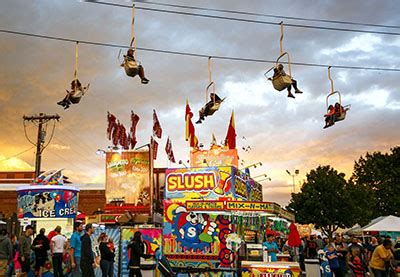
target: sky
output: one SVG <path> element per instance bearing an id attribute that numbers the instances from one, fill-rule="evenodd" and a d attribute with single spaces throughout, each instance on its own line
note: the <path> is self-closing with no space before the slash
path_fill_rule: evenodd
<path id="1" fill-rule="evenodd" d="M 80 44 L 79 52 L 79 78 L 83 84 L 90 83 L 90 89 L 79 104 L 65 110 L 55 104 L 63 98 L 73 76 L 75 57 L 74 43 L 0 33 L 0 170 L 33 170 L 35 161 L 34 149 L 25 137 L 22 116 L 43 113 L 61 115 L 61 120 L 56 125 L 53 139 L 43 153 L 42 170 L 65 168 L 65 174 L 75 183 L 104 184 L 105 162 L 103 157 L 96 155 L 96 149 L 105 149 L 111 144 L 106 137 L 106 115 L 109 110 L 128 127 L 131 109 L 140 116 L 137 134 L 139 146 L 148 143 L 152 132 L 152 110 L 156 109 L 163 131 L 155 167 L 182 167 L 168 162 L 164 150 L 167 137 L 171 138 L 176 160 L 189 160 L 189 148 L 185 138 L 184 106 L 188 100 L 197 121 L 197 112 L 205 102 L 205 88 L 208 83 L 207 58 L 182 56 L 137 50 L 137 57 L 142 63 L 151 83 L 142 86 L 138 78 L 128 78 L 118 63 L 118 48 Z M 286 172 L 298 169 L 300 173 L 295 179 L 296 193 L 309 171 L 320 165 L 330 165 L 350 178 L 355 160 L 369 152 L 386 152 L 399 144 L 400 136 L 399 120 L 400 116 L 399 72 L 332 69 L 335 89 L 341 92 L 343 105 L 352 104 L 345 120 L 323 131 L 326 95 L 331 91 L 326 68 L 292 65 L 292 73 L 303 93 L 294 99 L 287 98 L 285 92 L 276 92 L 263 75 L 273 64 L 212 59 L 212 69 L 217 93 L 226 99 L 219 111 L 195 127 L 199 141 L 208 147 L 213 133 L 219 142 L 225 138 L 231 112 L 235 111 L 235 122 L 240 160 L 246 165 L 262 162 L 263 166 L 252 169 L 252 175 L 267 174 L 273 181 L 263 181 L 264 200 L 287 204 L 293 191 L 292 178 Z M 137 47 L 256 59 L 275 60 L 279 53 L 279 26 L 214 19 L 148 11 L 137 9 L 135 24 Z M 0 5 L 0 29 L 123 45 L 129 45 L 131 28 L 131 9 L 71 0 L 1 0 Z M 397 68 L 400 63 L 400 36 L 286 27 L 283 46 L 294 62 L 352 66 Z M 394 0 L 315 1 L 264 0 L 240 1 L 232 0 L 204 1 L 161 0 L 165 3 L 288 16 L 358 22 L 399 26 L 398 13 L 399 3 Z M 399 32 L 398 28 L 379 28 L 284 20 L 290 23 L 394 32 Z M 276 22 L 281 20 L 257 16 L 247 16 L 206 12 L 210 14 Z M 141 2 L 136 6 L 201 13 L 197 11 L 161 7 Z M 32 140 L 36 139 L 37 126 L 27 123 L 27 136 Z M 119 4 L 130 4 L 124 0 L 110 0 Z M 14 158 L 6 159 L 28 149 L 30 150 Z M 48 125 L 48 139 L 53 125 Z"/>

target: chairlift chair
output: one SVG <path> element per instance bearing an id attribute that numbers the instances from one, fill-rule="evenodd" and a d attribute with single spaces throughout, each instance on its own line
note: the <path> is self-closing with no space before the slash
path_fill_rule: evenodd
<path id="1" fill-rule="evenodd" d="M 206 88 L 205 92 L 206 102 L 204 106 L 200 109 L 199 114 L 199 120 L 195 123 L 201 123 L 201 122 L 205 117 L 213 115 L 216 111 L 218 111 L 221 105 L 221 104 L 225 99 L 226 98 L 221 99 L 216 93 L 215 90 L 215 84 L 212 80 L 211 65 L 211 57 L 209 57 L 208 60 L 208 65 L 209 83 Z M 209 93 L 209 91 L 212 86 L 212 91 L 213 92 Z M 208 102 L 209 97 L 210 94 L 210 102 L 209 100 Z"/>
<path id="2" fill-rule="evenodd" d="M 272 80 L 273 87 L 278 91 L 281 91 L 288 88 L 288 87 L 292 85 L 291 59 L 290 56 L 288 52 L 284 52 L 283 49 L 282 43 L 284 34 L 283 23 L 284 22 L 280 22 L 281 29 L 280 44 L 280 56 L 276 59 L 276 64 L 265 72 L 264 75 L 267 79 Z M 268 73 L 273 70 L 278 68 L 280 61 L 284 56 L 287 56 L 287 62 L 289 74 L 276 76 L 268 77 Z"/>
<path id="3" fill-rule="evenodd" d="M 329 103 L 329 98 L 334 95 L 337 94 L 338 96 L 338 102 L 334 102 L 337 103 L 340 105 L 340 112 L 339 116 L 336 116 L 335 121 L 341 121 L 345 119 L 346 117 L 346 113 L 349 109 L 350 111 L 351 106 L 350 104 L 348 105 L 342 106 L 342 102 L 341 95 L 339 91 L 335 91 L 334 88 L 333 80 L 332 80 L 330 72 L 331 66 L 329 66 L 328 69 L 328 79 L 330 80 L 331 86 L 331 90 L 329 94 L 327 95 L 326 100 L 326 109 L 328 110 L 330 104 Z"/>
<path id="4" fill-rule="evenodd" d="M 129 48 L 131 50 L 133 50 L 133 57 L 130 57 L 126 55 L 122 55 L 124 56 L 124 60 L 122 61 L 120 60 L 121 50 L 119 51 L 118 60 L 120 61 L 120 65 L 123 66 L 125 71 L 128 76 L 133 77 L 134 77 L 139 74 L 139 72 L 140 62 L 137 61 L 136 56 L 136 45 L 135 30 L 134 26 L 135 16 L 135 5 L 133 2 L 132 7 L 132 36 Z"/>

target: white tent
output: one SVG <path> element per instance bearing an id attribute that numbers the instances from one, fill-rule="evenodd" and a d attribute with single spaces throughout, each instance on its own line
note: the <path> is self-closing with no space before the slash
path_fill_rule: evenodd
<path id="1" fill-rule="evenodd" d="M 400 232 L 400 217 L 398 217 L 390 215 L 391 216 L 380 217 L 374 220 L 369 224 L 363 228 L 363 231 L 376 231 L 381 232 L 385 231 L 390 232 Z"/>

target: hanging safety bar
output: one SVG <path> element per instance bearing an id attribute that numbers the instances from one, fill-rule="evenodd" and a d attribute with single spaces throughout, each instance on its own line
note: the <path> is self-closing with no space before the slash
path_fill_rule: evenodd
<path id="1" fill-rule="evenodd" d="M 134 24 L 135 18 L 135 5 L 133 2 L 132 7 L 132 27 L 131 25 L 132 32 L 132 36 L 130 44 L 130 49 L 133 49 L 134 53 L 133 52 L 135 62 L 136 60 L 136 47 L 135 30 Z"/>

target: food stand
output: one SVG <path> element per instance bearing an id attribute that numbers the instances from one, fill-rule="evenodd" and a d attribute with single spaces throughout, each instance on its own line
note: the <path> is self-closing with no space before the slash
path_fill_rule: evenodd
<path id="1" fill-rule="evenodd" d="M 17 194 L 17 215 L 20 220 L 22 225 L 32 225 L 36 234 L 41 228 L 45 228 L 47 233 L 55 228 L 55 226 L 61 226 L 63 234 L 69 237 L 73 232 L 73 225 L 78 209 L 79 189 L 71 186 L 65 186 L 63 180 L 62 170 L 51 170 L 39 175 L 30 186 L 24 186 L 16 188 Z"/>
<path id="2" fill-rule="evenodd" d="M 212 167 L 199 167 L 172 169 L 167 169 L 166 174 L 164 209 L 164 225 L 163 234 L 164 244 L 163 253 L 169 260 L 173 268 L 179 271 L 200 272 L 213 272 L 213 275 L 222 276 L 236 276 L 241 269 L 243 274 L 255 274 L 262 269 L 272 269 L 271 264 L 263 262 L 262 243 L 265 233 L 272 222 L 269 218 L 284 218 L 293 222 L 293 215 L 281 208 L 278 204 L 269 202 L 262 202 L 262 186 L 233 166 L 214 166 Z M 283 263 L 275 262 L 273 266 L 292 271 L 294 277 L 300 270 L 297 263 Z M 229 241 L 232 235 L 237 235 L 242 241 L 237 243 L 240 247 L 234 247 Z"/>

